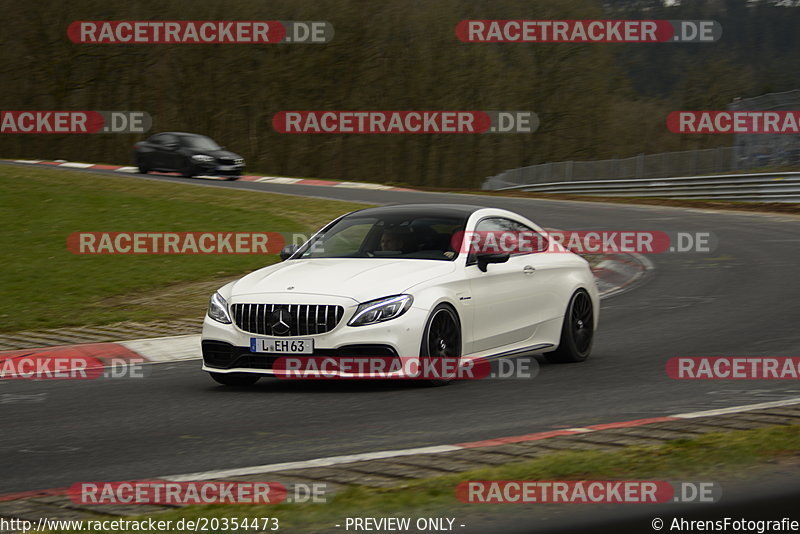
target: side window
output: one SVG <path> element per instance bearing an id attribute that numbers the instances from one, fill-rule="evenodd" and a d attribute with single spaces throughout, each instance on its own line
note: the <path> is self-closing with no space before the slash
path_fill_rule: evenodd
<path id="1" fill-rule="evenodd" d="M 477 252 L 494 253 L 502 253 L 507 252 L 514 256 L 541 252 L 547 249 L 548 244 L 546 239 L 542 234 L 523 224 L 513 220 L 501 217 L 490 217 L 479 222 L 473 235 L 469 236 L 470 242 L 470 260 Z"/>
<path id="2" fill-rule="evenodd" d="M 162 138 L 161 144 L 166 145 L 174 145 L 178 146 L 180 143 L 179 144 L 179 140 L 176 136 L 170 135 L 163 135 Z"/>
<path id="3" fill-rule="evenodd" d="M 150 143 L 159 145 L 163 144 L 163 140 L 164 136 L 161 134 L 157 134 L 152 136 L 148 139 L 149 144 Z"/>
<path id="4" fill-rule="evenodd" d="M 519 222 L 509 220 L 515 231 L 518 238 L 518 254 L 528 254 L 542 252 L 548 250 L 548 241 L 542 234 L 531 228 Z"/>

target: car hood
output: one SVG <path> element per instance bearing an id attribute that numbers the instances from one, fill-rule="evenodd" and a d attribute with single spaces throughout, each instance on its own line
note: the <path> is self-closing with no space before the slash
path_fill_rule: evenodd
<path id="1" fill-rule="evenodd" d="M 211 156 L 217 158 L 229 158 L 233 159 L 242 158 L 241 156 L 237 154 L 227 150 L 206 150 L 190 148 L 186 150 L 188 150 L 192 155 L 198 154 L 202 154 Z"/>
<path id="2" fill-rule="evenodd" d="M 411 287 L 420 283 L 454 271 L 455 263 L 448 261 L 402 259 L 350 258 L 290 260 L 252 272 L 234 283 L 231 289 L 231 296 L 235 298 L 247 295 L 272 293 L 313 294 L 351 298 L 359 303 L 385 296 L 402 293 Z"/>

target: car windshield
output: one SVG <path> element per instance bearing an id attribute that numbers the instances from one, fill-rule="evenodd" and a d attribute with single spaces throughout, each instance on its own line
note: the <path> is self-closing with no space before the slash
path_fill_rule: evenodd
<path id="1" fill-rule="evenodd" d="M 221 148 L 217 143 L 208 137 L 197 135 L 193 135 L 191 136 L 182 136 L 181 138 L 183 146 L 196 149 L 205 150 L 220 150 Z"/>
<path id="2" fill-rule="evenodd" d="M 379 215 L 381 216 L 349 216 L 340 220 L 302 247 L 300 258 L 375 258 L 422 259 L 448 261 L 454 260 L 458 255 L 459 243 L 453 243 L 454 235 L 464 230 L 466 221 L 464 217 L 410 214 L 395 214 Z"/>

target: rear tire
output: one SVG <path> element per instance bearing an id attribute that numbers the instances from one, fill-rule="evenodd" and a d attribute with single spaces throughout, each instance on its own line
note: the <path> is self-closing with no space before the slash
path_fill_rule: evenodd
<path id="1" fill-rule="evenodd" d="M 150 170 L 143 162 L 141 158 L 137 158 L 137 166 L 140 174 L 147 174 L 151 171 Z"/>
<path id="2" fill-rule="evenodd" d="M 592 349 L 594 329 L 594 317 L 592 300 L 587 292 L 583 289 L 579 289 L 572 296 L 567 307 L 563 322 L 559 346 L 555 351 L 543 354 L 550 363 L 567 363 L 582 362 L 588 358 Z"/>
<path id="3" fill-rule="evenodd" d="M 211 378 L 220 384 L 228 386 L 249 386 L 254 384 L 261 378 L 258 374 L 240 373 L 218 373 L 210 372 L 209 374 Z"/>

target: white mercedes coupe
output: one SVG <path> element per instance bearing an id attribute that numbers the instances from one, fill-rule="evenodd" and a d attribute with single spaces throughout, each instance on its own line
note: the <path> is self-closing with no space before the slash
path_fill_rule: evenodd
<path id="1" fill-rule="evenodd" d="M 241 386 L 255 383 L 261 377 L 281 374 L 274 364 L 281 357 L 307 358 L 311 356 L 334 358 L 371 357 L 424 360 L 453 357 L 459 361 L 482 360 L 526 354 L 542 354 L 551 362 L 581 362 L 589 356 L 598 322 L 599 296 L 588 262 L 547 238 L 547 232 L 529 220 L 511 211 L 467 205 L 417 204 L 369 208 L 344 215 L 327 224 L 302 246 L 287 246 L 281 253 L 282 262 L 262 268 L 220 288 L 211 298 L 202 333 L 203 370 L 220 384 Z"/>

